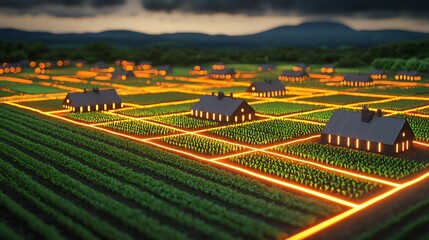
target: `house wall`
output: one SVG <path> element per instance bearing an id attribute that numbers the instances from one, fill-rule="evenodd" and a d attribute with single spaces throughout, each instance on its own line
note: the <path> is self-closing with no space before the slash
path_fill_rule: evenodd
<path id="1" fill-rule="evenodd" d="M 117 102 L 119 103 L 109 104 L 104 104 L 89 106 L 75 106 L 71 104 L 64 104 L 63 107 L 64 108 L 70 109 L 73 112 L 77 112 L 75 113 L 82 112 L 98 111 L 109 110 L 118 109 L 123 107 L 123 103 L 121 102 Z"/>
<path id="2" fill-rule="evenodd" d="M 286 95 L 286 90 L 282 90 L 267 92 L 263 92 L 255 91 L 249 90 L 251 91 L 247 91 L 250 92 L 253 96 L 260 97 L 267 97 L 278 96 L 282 96 Z"/>
<path id="3" fill-rule="evenodd" d="M 191 112 L 191 116 L 202 119 L 207 120 L 215 121 L 223 123 L 238 123 L 251 121 L 255 119 L 255 112 L 253 108 L 251 108 L 248 104 L 242 103 L 233 114 L 227 116 L 216 113 L 210 112 L 206 112 L 198 110 L 192 109 Z"/>

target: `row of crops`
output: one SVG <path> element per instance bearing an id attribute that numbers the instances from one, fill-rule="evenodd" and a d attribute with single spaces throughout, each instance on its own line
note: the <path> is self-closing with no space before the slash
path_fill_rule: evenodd
<path id="1" fill-rule="evenodd" d="M 276 102 L 269 102 L 267 103 L 255 104 L 251 106 L 255 109 L 255 111 L 258 113 L 272 115 L 281 115 L 298 112 L 302 112 L 317 109 L 323 108 L 323 107 L 315 105 L 303 104 L 296 103 Z"/>
<path id="2" fill-rule="evenodd" d="M 74 119 L 85 122 L 92 123 L 99 123 L 115 121 L 124 120 L 125 118 L 120 116 L 106 113 L 102 112 L 85 112 L 83 113 L 66 113 L 65 116 Z"/>
<path id="3" fill-rule="evenodd" d="M 289 160 L 280 159 L 275 157 L 260 153 L 251 153 L 242 156 L 232 157 L 231 161 L 257 170 L 305 185 L 315 189 L 349 198 L 359 198 L 369 193 L 373 190 L 381 188 L 382 186 L 376 183 L 356 179 L 321 170 L 303 163 L 293 162 Z"/>
<path id="4" fill-rule="evenodd" d="M 429 165 L 424 163 L 411 160 L 377 154 L 340 147 L 335 147 L 327 145 L 323 145 L 316 143 L 306 142 L 308 143 L 302 143 L 277 147 L 274 149 L 277 151 L 288 154 L 293 155 L 338 167 L 354 170 L 368 174 L 373 174 L 394 179 L 400 179 L 423 169 Z"/>
<path id="5" fill-rule="evenodd" d="M 176 147 L 187 149 L 200 153 L 210 155 L 225 154 L 240 151 L 244 149 L 243 147 L 206 138 L 205 137 L 191 134 L 185 134 L 181 135 L 177 135 L 159 139 L 163 142 Z"/>
<path id="6" fill-rule="evenodd" d="M 384 98 L 370 97 L 366 96 L 362 96 L 344 95 L 341 94 L 337 95 L 324 96 L 307 98 L 300 99 L 304 101 L 317 102 L 323 103 L 340 104 L 349 104 L 361 102 L 365 102 L 381 100 Z"/>
<path id="7" fill-rule="evenodd" d="M 134 120 L 125 120 L 127 121 L 116 122 L 112 122 L 104 124 L 102 125 L 105 127 L 115 130 L 132 134 L 140 136 L 156 136 L 176 133 L 176 131 L 167 127 L 162 126 L 142 121 Z"/>
<path id="8" fill-rule="evenodd" d="M 130 116 L 139 117 L 154 116 L 168 114 L 173 113 L 184 112 L 189 111 L 193 104 L 180 104 L 176 105 L 171 105 L 155 107 L 147 108 L 137 108 L 121 110 L 117 111 L 117 113 Z"/>
<path id="9" fill-rule="evenodd" d="M 240 238 L 276 238 L 285 231 L 290 232 L 313 223 L 318 218 L 328 216 L 339 211 L 338 207 L 271 187 L 266 186 L 256 181 L 171 154 L 167 152 L 90 129 L 83 128 L 21 111 L 1 108 L 0 113 L 2 125 L 7 127 L 0 130 L 0 161 L 7 159 L 0 167 L 2 172 L 2 191 L 11 192 L 20 195 L 18 202 L 30 200 L 48 208 L 40 208 L 35 215 L 41 221 L 62 229 L 58 234 L 69 233 L 65 238 L 83 238 L 128 239 L 133 237 L 160 238 L 219 238 L 223 239 Z M 39 226 L 28 224 L 31 231 L 37 232 Z M 31 218 L 19 217 L 18 221 L 24 222 Z M 6 223 L 6 229 L 17 227 Z M 46 230 L 40 227 L 39 233 Z"/>
<path id="10" fill-rule="evenodd" d="M 328 122 L 332 115 L 335 110 L 325 110 L 327 111 L 322 111 L 310 113 L 304 113 L 297 115 L 293 116 L 292 118 L 307 120 L 325 123 Z M 351 109 L 347 109 L 343 108 L 345 109 L 338 109 L 336 110 L 353 111 L 358 111 L 356 110 Z"/>
<path id="11" fill-rule="evenodd" d="M 386 102 L 371 104 L 367 107 L 372 108 L 390 109 L 393 110 L 402 110 L 419 107 L 422 106 L 429 104 L 429 101 L 417 100 L 412 100 L 404 99 L 402 100 L 397 100 Z"/>
<path id="12" fill-rule="evenodd" d="M 429 114 L 429 107 L 426 108 L 418 110 L 417 109 L 417 113 L 425 114 Z"/>
<path id="13" fill-rule="evenodd" d="M 214 121 L 206 120 L 189 116 L 190 115 L 171 115 L 173 116 L 157 117 L 151 118 L 151 120 L 165 124 L 181 128 L 188 129 L 198 129 L 206 127 L 213 127 L 218 125 L 218 122 Z"/>
<path id="14" fill-rule="evenodd" d="M 255 122 L 250 124 L 238 125 L 229 127 L 209 130 L 209 132 L 218 135 L 254 145 L 270 144 L 290 139 L 295 137 L 309 135 L 321 132 L 323 126 L 316 124 L 306 123 L 297 121 L 274 119 L 274 120 Z"/>

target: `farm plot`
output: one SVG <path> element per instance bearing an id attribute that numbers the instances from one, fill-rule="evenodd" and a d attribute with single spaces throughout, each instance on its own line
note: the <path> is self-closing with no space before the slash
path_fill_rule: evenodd
<path id="1" fill-rule="evenodd" d="M 429 104 L 429 101 L 417 100 L 409 100 L 403 99 L 405 100 L 400 99 L 402 100 L 396 100 L 387 102 L 371 104 L 367 107 L 372 108 L 390 109 L 393 110 L 402 110 L 419 107 L 422 106 Z"/>
<path id="2" fill-rule="evenodd" d="M 382 188 L 380 184 L 370 182 L 356 179 L 318 169 L 303 163 L 293 162 L 289 160 L 281 159 L 261 153 L 251 153 L 242 156 L 232 157 L 231 161 L 275 176 L 289 180 L 326 192 L 338 195 L 342 197 L 351 198 L 359 198 L 366 195 L 374 190 Z"/>
<path id="3" fill-rule="evenodd" d="M 397 115 L 397 116 L 406 118 L 412 130 L 415 135 L 416 139 L 425 141 L 429 141 L 429 118 L 414 116 L 412 114 L 409 114 L 405 115 Z"/>
<path id="4" fill-rule="evenodd" d="M 415 161 L 408 159 L 404 159 L 361 151 L 339 147 L 335 147 L 327 145 L 323 145 L 316 143 L 300 143 L 290 145 L 282 146 L 274 148 L 276 151 L 297 156 L 330 165 L 353 170 L 368 174 L 373 174 L 388 178 L 396 179 L 397 180 L 403 178 L 421 170 L 429 166 L 429 164 Z"/>
<path id="5" fill-rule="evenodd" d="M 176 131 L 172 129 L 154 124 L 141 121 L 133 120 L 125 120 L 127 121 L 115 122 L 107 123 L 102 125 L 102 126 L 115 130 L 140 136 L 157 136 L 171 134 L 176 133 Z"/>
<path id="6" fill-rule="evenodd" d="M 290 139 L 295 137 L 309 135 L 321 132 L 323 126 L 317 124 L 305 123 L 297 121 L 274 119 L 275 120 L 264 121 L 232 126 L 224 128 L 214 129 L 209 130 L 209 133 L 211 133 L 239 141 L 254 145 L 270 144 Z"/>
<path id="7" fill-rule="evenodd" d="M 178 127 L 186 129 L 200 129 L 206 127 L 213 127 L 218 125 L 218 123 L 214 121 L 207 120 L 195 118 L 188 115 L 174 115 L 172 116 L 158 117 L 154 117 L 149 120 L 151 120 L 169 125 Z"/>
<path id="8" fill-rule="evenodd" d="M 43 111 L 47 111 L 60 110 L 62 109 L 63 101 L 64 100 L 45 100 L 43 101 L 35 101 L 23 102 L 19 102 L 20 105 L 22 105 L 38 109 Z"/>
<path id="9" fill-rule="evenodd" d="M 135 142 L 130 141 L 94 130 L 73 125 L 12 108 L 0 106 L 0 122 L 5 128 L 0 129 L 0 168 L 3 174 L 0 181 L 3 187 L 0 193 L 0 204 L 7 214 L 14 217 L 14 222 L 9 222 L 0 217 L 2 235 L 15 236 L 25 231 L 25 236 L 65 238 L 94 238 L 117 239 L 150 238 L 204 239 L 208 238 L 231 239 L 241 238 L 252 239 L 274 239 L 285 237 L 341 211 L 338 206 L 265 185 L 257 181 Z M 21 208 L 30 204 L 36 208 Z"/>
<path id="10" fill-rule="evenodd" d="M 304 98 L 300 100 L 314 102 L 324 103 L 339 104 L 350 104 L 354 103 L 363 102 L 375 101 L 385 99 L 383 98 L 371 97 L 357 96 L 347 95 L 338 95 L 324 96 L 318 97 Z"/>
<path id="11" fill-rule="evenodd" d="M 303 104 L 296 103 L 274 102 L 270 102 L 268 103 L 256 104 L 252 105 L 256 112 L 258 113 L 272 115 L 282 115 L 290 113 L 302 112 L 317 109 L 323 108 L 323 107 L 315 105 Z"/>
<path id="12" fill-rule="evenodd" d="M 201 96 L 197 94 L 192 94 L 177 92 L 166 92 L 164 93 L 151 93 L 145 94 L 129 95 L 121 96 L 123 102 L 128 102 L 140 104 L 151 104 L 165 102 L 177 101 L 195 99 L 197 99 Z"/>
<path id="13" fill-rule="evenodd" d="M 124 120 L 125 118 L 120 116 L 106 113 L 102 112 L 85 112 L 83 113 L 66 113 L 64 116 L 77 120 L 90 123 L 98 123 L 109 122 L 113 121 Z"/>
<path id="14" fill-rule="evenodd" d="M 154 116 L 168 114 L 173 113 L 184 112 L 189 111 L 193 104 L 180 104 L 176 105 L 172 105 L 156 107 L 146 108 L 137 108 L 122 110 L 116 111 L 117 113 L 130 116 L 139 117 Z"/>
<path id="15" fill-rule="evenodd" d="M 429 114 L 429 107 L 427 108 L 421 109 L 415 112 L 419 113 L 424 114 Z"/>
<path id="16" fill-rule="evenodd" d="M 208 155 L 228 154 L 229 153 L 240 151 L 244 149 L 243 147 L 206 138 L 201 136 L 188 134 L 181 135 L 177 135 L 159 139 L 163 142 L 173 146 L 182 148 L 190 150 L 196 152 Z"/>
<path id="17" fill-rule="evenodd" d="M 310 113 L 304 113 L 293 116 L 291 117 L 293 118 L 307 120 L 325 123 L 328 122 L 332 115 L 335 110 L 325 110 L 327 111 L 322 111 Z M 358 110 L 351 109 L 342 108 L 336 110 L 351 111 L 356 111 Z"/>

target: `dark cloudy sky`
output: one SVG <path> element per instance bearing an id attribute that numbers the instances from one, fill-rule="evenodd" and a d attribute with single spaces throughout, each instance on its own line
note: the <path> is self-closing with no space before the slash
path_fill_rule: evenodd
<path id="1" fill-rule="evenodd" d="M 202 32 L 212 34 L 228 34 L 232 35 L 252 33 L 257 32 L 281 25 L 292 25 L 311 20 L 330 20 L 344 23 L 355 29 L 399 29 L 429 32 L 429 0 L 423 0 L 0 0 L 0 28 L 13 28 L 36 31 L 63 32 L 95 32 L 114 29 L 123 29 L 149 33 L 192 32 Z"/>

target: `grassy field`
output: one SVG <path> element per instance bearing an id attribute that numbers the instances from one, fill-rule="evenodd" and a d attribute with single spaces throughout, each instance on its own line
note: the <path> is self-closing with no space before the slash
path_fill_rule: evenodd
<path id="1" fill-rule="evenodd" d="M 31 94 L 53 93 L 62 92 L 66 92 L 66 90 L 56 88 L 52 87 L 44 86 L 37 84 L 23 84 L 11 82 L 7 82 L 1 81 L 0 83 L 0 87 L 2 87 L 10 89 L 17 92 Z"/>
<path id="2" fill-rule="evenodd" d="M 255 239 L 267 238 L 274 239 L 292 234 L 299 229 L 319 221 L 340 211 L 339 207 L 273 187 L 265 185 L 251 179 L 241 176 L 138 143 L 126 140 L 97 131 L 79 127 L 24 111 L 2 105 L 0 109 L 0 121 L 4 128 L 0 129 L 0 161 L 1 177 L 0 205 L 3 209 L 3 216 L 0 226 L 2 236 L 30 238 L 115 239 L 147 238 L 162 239 L 168 238 L 183 239 L 234 239 L 238 238 Z"/>
<path id="3" fill-rule="evenodd" d="M 123 102 L 127 102 L 141 104 L 152 104 L 156 103 L 173 101 L 188 100 L 193 99 L 197 99 L 201 96 L 198 94 L 192 94 L 176 92 L 168 92 L 164 93 L 151 93 L 147 94 L 129 95 L 121 96 Z"/>
<path id="4" fill-rule="evenodd" d="M 42 101 L 34 101 L 20 102 L 20 104 L 26 106 L 38 109 L 43 111 L 47 111 L 60 110 L 62 109 L 63 100 L 44 100 Z"/>
<path id="5" fill-rule="evenodd" d="M 381 100 L 384 98 L 368 97 L 358 96 L 344 95 L 338 94 L 340 95 L 324 96 L 320 97 L 304 98 L 300 99 L 304 101 L 315 102 L 327 103 L 338 104 L 349 104 L 361 102 L 365 102 L 372 101 Z"/>

